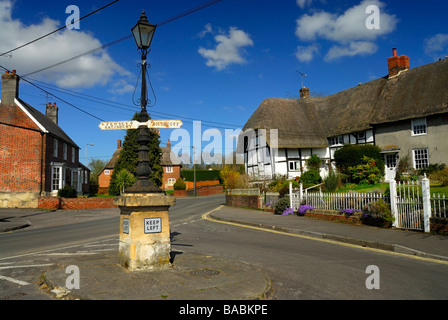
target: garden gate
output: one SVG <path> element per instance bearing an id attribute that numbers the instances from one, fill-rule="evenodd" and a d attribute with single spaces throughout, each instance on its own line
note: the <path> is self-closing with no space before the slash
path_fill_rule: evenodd
<path id="1" fill-rule="evenodd" d="M 429 186 L 429 180 L 425 177 L 420 183 L 416 182 L 401 182 L 397 183 L 394 179 L 390 181 L 390 190 L 391 208 L 392 214 L 395 218 L 393 226 L 397 228 L 413 230 L 422 230 L 429 233 L 429 218 L 431 215 L 431 208 Z"/>

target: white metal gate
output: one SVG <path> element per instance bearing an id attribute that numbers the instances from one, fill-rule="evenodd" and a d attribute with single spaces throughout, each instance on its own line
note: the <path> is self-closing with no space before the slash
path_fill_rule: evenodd
<path id="1" fill-rule="evenodd" d="M 417 182 L 412 181 L 408 182 L 397 182 L 395 200 L 396 198 L 396 216 L 395 227 L 398 228 L 413 230 L 424 230 L 424 224 L 423 202 L 422 193 L 422 185 Z"/>

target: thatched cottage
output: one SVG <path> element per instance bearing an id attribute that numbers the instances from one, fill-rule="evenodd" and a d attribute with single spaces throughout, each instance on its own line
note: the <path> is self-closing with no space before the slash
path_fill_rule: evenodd
<path id="1" fill-rule="evenodd" d="M 333 159 L 334 151 L 346 144 L 371 144 L 379 146 L 382 150 L 386 165 L 386 180 L 394 179 L 397 162 L 402 157 L 408 156 L 416 170 L 434 163 L 448 163 L 448 59 L 410 69 L 408 56 L 397 56 L 396 49 L 393 49 L 393 56 L 388 59 L 389 75 L 326 97 L 309 97 L 309 89 L 303 87 L 300 91 L 300 99 L 290 99 L 270 98 L 263 101 L 244 126 L 240 139 L 239 150 L 243 153 L 247 173 L 259 178 L 271 178 L 274 173 L 293 177 L 300 176 L 306 169 L 305 161 L 314 153 L 322 159 L 321 175 L 325 176 Z"/>

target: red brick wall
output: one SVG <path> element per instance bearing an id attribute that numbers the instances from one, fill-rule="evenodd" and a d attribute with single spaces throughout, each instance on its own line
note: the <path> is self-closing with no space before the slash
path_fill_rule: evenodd
<path id="1" fill-rule="evenodd" d="M 197 189 L 201 187 L 219 185 L 219 180 L 216 180 L 212 181 L 197 181 L 196 183 L 196 187 Z M 188 190 L 194 190 L 194 182 L 190 181 L 185 181 L 187 191 Z"/>
<path id="2" fill-rule="evenodd" d="M 261 207 L 261 201 L 260 196 L 254 195 L 253 196 L 249 195 L 228 195 L 227 193 L 226 198 L 226 204 L 227 206 L 238 207 L 244 207 L 254 209 L 260 209 Z"/>
<path id="3" fill-rule="evenodd" d="M 111 208 L 117 208 L 117 206 L 113 204 L 113 197 L 103 198 L 71 198 L 49 197 L 40 197 L 38 201 L 38 208 L 43 209 L 88 209 Z"/>
<path id="4" fill-rule="evenodd" d="M 168 179 L 173 178 L 176 180 L 181 177 L 180 172 L 180 166 L 172 166 L 172 172 L 166 172 L 167 168 L 167 166 L 163 166 L 163 176 L 162 183 L 163 181 L 162 188 L 164 190 L 172 190 L 174 189 L 173 186 L 168 186 Z"/>
<path id="5" fill-rule="evenodd" d="M 0 191 L 9 191 L 26 192 L 28 191 L 39 192 L 41 188 L 42 152 L 42 136 L 40 132 L 35 131 L 38 127 L 16 106 L 6 106 L 0 105 L 0 122 L 11 124 L 14 126 L 0 124 L 0 135 L 1 139 L 0 148 Z M 29 127 L 35 130 L 29 130 L 21 127 Z M 14 125 L 20 126 L 16 128 Z"/>
<path id="6" fill-rule="evenodd" d="M 103 188 L 108 189 L 113 171 L 113 169 L 106 169 L 102 171 L 98 177 L 98 185 L 101 190 L 105 190 L 101 188 Z M 109 175 L 106 175 L 104 171 L 109 170 Z"/>

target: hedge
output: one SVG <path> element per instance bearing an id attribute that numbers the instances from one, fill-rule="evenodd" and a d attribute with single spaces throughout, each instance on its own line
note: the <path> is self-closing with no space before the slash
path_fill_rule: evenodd
<path id="1" fill-rule="evenodd" d="M 209 181 L 218 180 L 221 182 L 220 174 L 220 170 L 196 170 L 196 181 Z M 184 181 L 189 181 L 193 182 L 194 180 L 194 170 L 181 170 L 181 176 L 186 180 Z"/>

